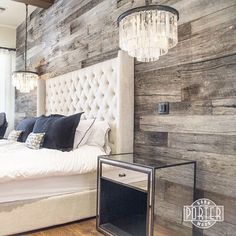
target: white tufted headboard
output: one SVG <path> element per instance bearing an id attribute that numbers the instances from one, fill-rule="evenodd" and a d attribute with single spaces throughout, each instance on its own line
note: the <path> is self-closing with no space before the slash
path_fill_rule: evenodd
<path id="1" fill-rule="evenodd" d="M 88 67 L 56 77 L 45 80 L 39 80 L 38 87 L 38 98 L 37 111 L 38 115 L 47 114 L 58 114 L 69 115 L 84 111 L 83 119 L 90 119 L 95 117 L 99 120 L 107 120 L 111 127 L 110 137 L 109 138 L 113 153 L 132 152 L 133 150 L 133 138 L 134 116 L 134 60 L 123 51 L 119 51 L 117 58 L 113 59 Z"/>

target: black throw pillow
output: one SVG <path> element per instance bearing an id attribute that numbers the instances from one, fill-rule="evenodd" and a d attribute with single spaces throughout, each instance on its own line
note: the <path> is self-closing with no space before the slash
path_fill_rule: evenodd
<path id="1" fill-rule="evenodd" d="M 74 138 L 76 129 L 80 121 L 80 118 L 82 114 L 83 113 L 79 113 L 74 115 L 65 117 L 63 116 L 54 115 L 48 116 L 42 116 L 38 118 L 34 126 L 33 131 L 35 133 L 45 133 L 45 138 L 42 147 L 51 149 L 55 149 L 65 151 L 69 151 L 73 149 Z"/>
<path id="2" fill-rule="evenodd" d="M 23 131 L 22 134 L 18 140 L 20 142 L 25 142 L 28 136 L 33 130 L 34 125 L 37 119 L 38 118 L 32 117 L 34 118 L 26 118 L 21 121 L 16 128 L 16 130 L 18 130 L 19 132 L 19 130 Z"/>

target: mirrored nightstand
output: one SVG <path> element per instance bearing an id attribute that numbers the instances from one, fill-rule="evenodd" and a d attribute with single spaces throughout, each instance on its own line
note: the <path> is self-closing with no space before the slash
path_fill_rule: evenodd
<path id="1" fill-rule="evenodd" d="M 98 159 L 98 177 L 97 208 L 97 229 L 105 235 L 128 236 L 150 236 L 154 235 L 158 236 L 161 228 L 159 222 L 163 222 L 163 219 L 168 220 L 168 215 L 163 214 L 159 214 L 158 207 L 163 210 L 163 205 L 167 206 L 163 196 L 164 190 L 169 183 L 173 183 L 183 187 L 186 191 L 181 190 L 178 194 L 178 198 L 182 199 L 182 204 L 190 205 L 195 198 L 196 170 L 196 162 L 181 159 L 169 158 L 160 158 L 150 159 L 147 157 L 144 162 L 135 157 L 135 154 L 124 154 L 100 156 Z M 183 224 L 183 228 L 192 233 L 192 226 Z M 188 194 L 186 195 L 187 190 Z"/>

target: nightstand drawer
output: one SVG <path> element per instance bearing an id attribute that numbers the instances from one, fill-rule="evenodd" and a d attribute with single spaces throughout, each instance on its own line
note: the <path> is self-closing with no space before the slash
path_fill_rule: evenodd
<path id="1" fill-rule="evenodd" d="M 141 173 L 143 172 L 128 169 L 119 167 L 115 167 L 115 168 L 111 170 L 112 169 L 106 170 L 106 168 L 105 167 L 102 173 L 102 177 L 104 177 L 111 180 L 131 186 L 147 191 L 148 187 L 148 174 L 146 173 Z M 105 166 L 107 164 L 104 164 L 104 168 Z"/>

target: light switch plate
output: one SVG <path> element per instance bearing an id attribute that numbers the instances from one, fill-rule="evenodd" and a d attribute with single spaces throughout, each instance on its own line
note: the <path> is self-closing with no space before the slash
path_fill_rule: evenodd
<path id="1" fill-rule="evenodd" d="M 158 104 L 158 113 L 161 114 L 169 114 L 169 102 L 162 102 Z"/>

